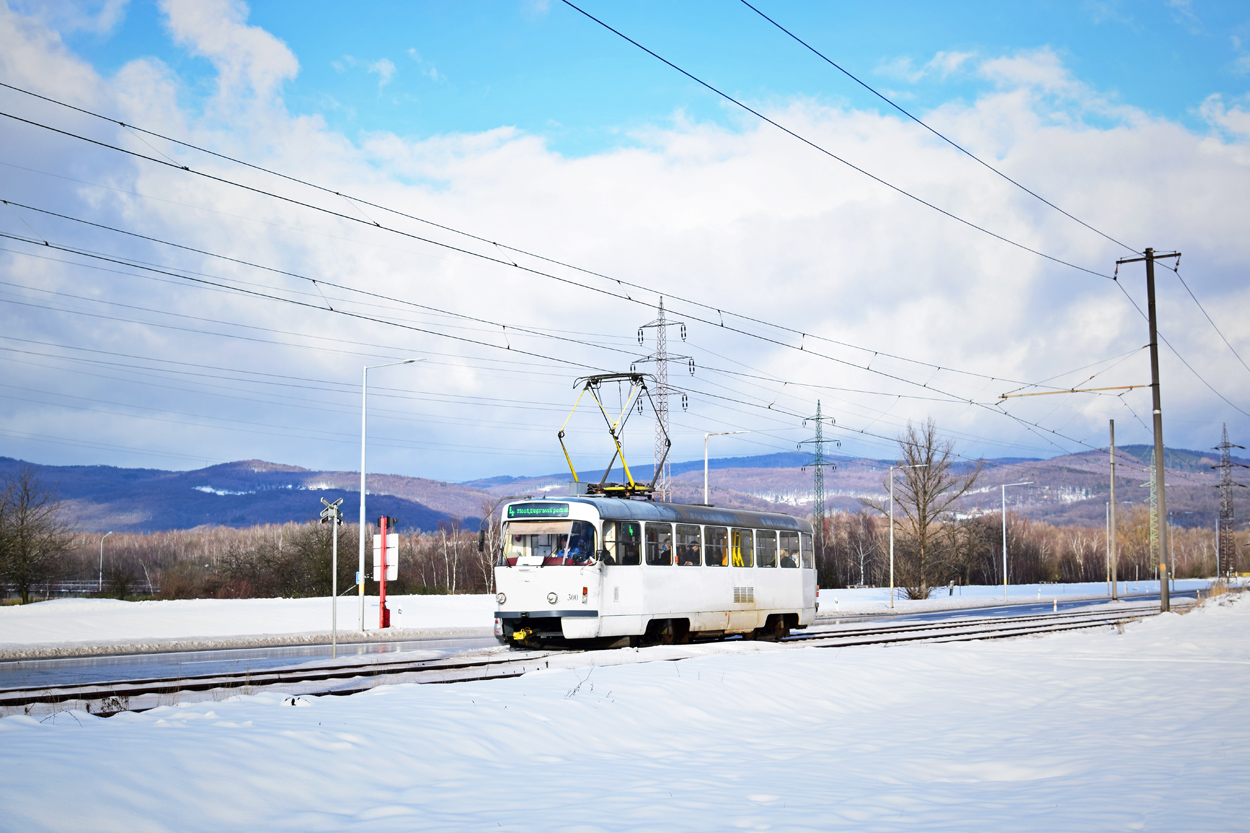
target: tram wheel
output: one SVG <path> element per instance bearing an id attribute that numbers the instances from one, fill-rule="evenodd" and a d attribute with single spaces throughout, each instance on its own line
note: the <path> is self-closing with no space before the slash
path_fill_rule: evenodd
<path id="1" fill-rule="evenodd" d="M 788 637 L 790 633 L 790 629 L 786 623 L 783 616 L 772 617 L 762 630 L 762 635 L 770 641 L 779 642 Z"/>

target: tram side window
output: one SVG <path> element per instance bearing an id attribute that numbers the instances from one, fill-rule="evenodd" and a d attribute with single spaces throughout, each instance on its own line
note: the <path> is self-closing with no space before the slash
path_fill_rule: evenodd
<path id="1" fill-rule="evenodd" d="M 679 524 L 676 528 L 676 561 L 679 566 L 700 566 L 702 559 L 702 534 L 701 527 L 694 525 L 683 525 Z"/>
<path id="2" fill-rule="evenodd" d="M 646 552 L 646 563 L 653 566 L 672 565 L 672 551 L 673 525 L 668 523 L 658 523 L 648 522 L 645 526 Z"/>
<path id="3" fill-rule="evenodd" d="M 704 549 L 706 566 L 715 566 L 720 567 L 728 565 L 729 561 L 727 553 L 728 545 L 728 529 L 724 527 L 707 527 L 705 531 L 706 540 Z"/>
<path id="4" fill-rule="evenodd" d="M 797 568 L 799 564 L 799 533 L 781 531 L 779 535 L 779 550 L 780 566 L 784 568 Z"/>
<path id="5" fill-rule="evenodd" d="M 731 563 L 736 567 L 753 567 L 753 541 L 752 530 L 734 528 L 731 533 L 730 550 Z"/>
<path id="6" fill-rule="evenodd" d="M 605 551 L 607 555 L 605 563 L 620 565 L 640 565 L 640 523 L 632 521 L 619 521 L 614 523 L 605 524 L 604 537 Z"/>
<path id="7" fill-rule="evenodd" d="M 814 555 L 813 538 L 811 534 L 805 533 L 800 533 L 801 547 L 801 566 L 805 569 L 811 569 L 814 565 Z"/>
<path id="8" fill-rule="evenodd" d="M 777 563 L 777 536 L 775 531 L 759 530 L 756 534 L 756 544 L 757 566 L 762 567 L 775 567 Z"/>

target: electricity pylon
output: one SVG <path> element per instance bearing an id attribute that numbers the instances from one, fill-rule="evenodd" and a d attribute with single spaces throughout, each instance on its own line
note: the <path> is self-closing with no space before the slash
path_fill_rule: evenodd
<path id="1" fill-rule="evenodd" d="M 667 326 L 679 326 L 681 341 L 686 340 L 686 327 L 684 322 L 667 320 L 662 298 L 660 298 L 657 319 L 639 327 L 637 337 L 640 345 L 645 343 L 645 329 L 655 329 L 655 352 L 631 364 L 631 372 L 641 363 L 654 362 L 656 387 L 653 403 L 656 417 L 654 471 L 655 498 L 662 501 L 669 501 L 671 497 L 670 475 L 672 466 L 667 460 L 670 443 L 668 408 L 668 396 L 670 392 L 680 395 L 684 411 L 688 406 L 687 394 L 668 386 L 668 364 L 672 361 L 685 360 L 692 375 L 695 369 L 694 359 L 688 356 L 669 356 L 667 350 Z"/>
<path id="2" fill-rule="evenodd" d="M 1214 448 L 1221 452 L 1220 463 L 1210 468 L 1220 470 L 1220 482 L 1217 487 L 1220 491 L 1220 506 L 1218 523 L 1217 556 L 1219 563 L 1219 570 L 1222 574 L 1230 577 L 1237 572 L 1237 551 L 1234 530 L 1234 514 L 1233 487 L 1247 488 L 1232 481 L 1232 468 L 1237 467 L 1247 468 L 1244 464 L 1234 463 L 1231 458 L 1231 449 L 1244 447 L 1229 442 L 1226 422 L 1223 427 L 1222 442 Z"/>
<path id="3" fill-rule="evenodd" d="M 799 442 L 797 448 L 802 451 L 804 445 L 812 445 L 814 458 L 810 464 L 814 470 L 813 493 L 813 524 L 815 532 L 815 550 L 823 554 L 827 536 L 827 524 L 825 510 L 824 473 L 826 465 L 836 470 L 836 463 L 825 461 L 824 446 L 827 441 L 837 446 L 841 446 L 838 440 L 824 440 L 823 435 L 823 425 L 826 420 L 831 426 L 837 422 L 833 417 L 822 416 L 820 400 L 818 400 L 815 416 L 802 421 L 805 427 L 809 421 L 815 422 L 815 438 Z M 801 470 L 807 470 L 805 465 Z"/>

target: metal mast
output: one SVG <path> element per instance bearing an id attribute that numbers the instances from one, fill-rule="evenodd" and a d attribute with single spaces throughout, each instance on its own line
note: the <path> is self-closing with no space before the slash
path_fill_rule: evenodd
<path id="1" fill-rule="evenodd" d="M 654 464 L 656 468 L 654 472 L 655 498 L 662 501 L 669 501 L 671 497 L 670 477 L 672 464 L 667 461 L 670 444 L 668 398 L 670 391 L 681 395 L 683 411 L 689 403 L 685 394 L 671 388 L 668 383 L 668 362 L 678 360 L 685 360 L 692 375 L 695 367 L 693 358 L 686 356 L 672 356 L 668 355 L 666 331 L 668 326 L 679 326 L 682 342 L 686 339 L 685 322 L 667 320 L 662 297 L 658 306 L 658 318 L 638 328 L 638 341 L 640 345 L 645 343 L 645 329 L 655 329 L 655 352 L 631 364 L 631 372 L 640 363 L 654 362 L 656 387 L 653 403 L 656 418 Z"/>
<path id="2" fill-rule="evenodd" d="M 1231 449 L 1244 447 L 1229 442 L 1226 422 L 1223 427 L 1222 442 L 1214 448 L 1221 452 L 1220 463 L 1211 467 L 1220 471 L 1220 507 L 1218 525 L 1217 548 L 1220 572 L 1231 577 L 1237 570 L 1237 558 L 1236 541 L 1234 533 L 1234 511 L 1233 486 L 1244 487 L 1232 481 L 1232 469 L 1246 465 L 1234 463 L 1231 458 Z"/>
<path id="3" fill-rule="evenodd" d="M 815 532 L 815 547 L 817 553 L 823 553 L 826 540 L 827 524 L 825 509 L 824 472 L 826 466 L 836 467 L 835 463 L 825 461 L 824 452 L 823 423 L 827 420 L 831 425 L 836 423 L 835 418 L 822 416 L 820 400 L 818 400 L 815 416 L 804 420 L 804 427 L 810 421 L 815 422 L 815 438 L 798 443 L 798 447 L 801 451 L 804 445 L 812 445 L 814 458 L 810 465 L 814 468 L 813 497 L 813 524 Z M 841 445 L 837 440 L 831 440 L 835 445 Z"/>
<path id="4" fill-rule="evenodd" d="M 1150 490 L 1149 502 L 1150 520 L 1150 565 L 1152 572 L 1156 571 L 1160 562 L 1159 539 L 1159 512 L 1155 457 L 1155 453 L 1152 448 L 1151 454 L 1149 486 Z"/>

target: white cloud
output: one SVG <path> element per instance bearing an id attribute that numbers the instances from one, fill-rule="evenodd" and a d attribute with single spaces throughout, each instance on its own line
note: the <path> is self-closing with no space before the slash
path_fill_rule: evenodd
<path id="1" fill-rule="evenodd" d="M 390 82 L 396 71 L 396 68 L 393 62 L 385 58 L 367 63 L 367 68 L 370 73 L 378 75 L 379 79 L 378 85 L 380 90 Z"/>
<path id="2" fill-rule="evenodd" d="M 231 97 L 250 92 L 262 100 L 276 95 L 280 84 L 295 77 L 299 68 L 297 59 L 287 46 L 271 34 L 261 28 L 246 25 L 247 7 L 239 0 L 162 0 L 161 6 L 167 17 L 168 26 L 177 43 L 210 60 L 217 70 L 220 96 Z"/>
<path id="3" fill-rule="evenodd" d="M 914 83 L 926 78 L 935 77 L 939 80 L 945 80 L 950 76 L 962 70 L 967 63 L 975 58 L 975 53 L 939 51 L 927 62 L 918 68 L 910 57 L 902 56 L 883 63 L 877 67 L 876 73 L 889 77 Z"/>
<path id="4" fill-rule="evenodd" d="M 1145 327 L 1113 283 L 1054 265 L 944 218 L 759 124 L 730 128 L 683 118 L 636 133 L 631 147 L 570 159 L 514 128 L 412 139 L 381 132 L 353 142 L 314 117 L 293 117 L 284 106 L 280 84 L 298 69 L 294 56 L 233 6 L 219 7 L 216 23 L 179 10 L 170 20 L 182 43 L 218 66 L 223 110 L 252 107 L 251 118 L 226 121 L 179 107 L 181 79 L 157 62 L 136 62 L 112 79 L 100 79 L 39 24 L 0 11 L 0 68 L 22 84 L 126 114 L 127 119 L 420 217 L 658 289 L 689 328 L 681 352 L 696 356 L 696 372 L 689 413 L 675 414 L 675 460 L 697 458 L 707 426 L 748 427 L 763 451 L 791 447 L 801 429 L 775 408 L 810 414 L 817 396 L 840 423 L 847 453 L 889 455 L 893 449 L 855 430 L 892 435 L 908 420 L 934 415 L 942 428 L 970 436 L 960 446 L 993 455 L 1046 453 L 1054 448 L 1024 426 L 968 405 L 896 398 L 942 391 L 991 403 L 1007 384 L 889 359 L 876 350 L 1010 380 L 1038 380 L 1141 346 Z M 26 214 L 43 235 L 231 279 L 310 304 L 390 318 L 412 329 L 361 323 L 311 309 L 0 253 L 6 280 L 161 310 L 151 314 L 60 299 L 57 304 L 151 323 L 136 324 L 34 310 L 6 322 L 5 335 L 340 383 L 340 392 L 232 383 L 109 371 L 77 376 L 65 364 L 0 366 L 4 384 L 164 410 L 176 424 L 0 400 L 7 430 L 77 437 L 104 444 L 351 469 L 357 447 L 361 364 L 424 354 L 429 363 L 379 372 L 376 431 L 380 468 L 449 479 L 557 470 L 562 461 L 553 436 L 571 405 L 570 381 L 590 368 L 623 369 L 641 352 L 633 333 L 654 315 L 648 308 L 524 272 L 512 263 L 651 301 L 653 296 L 337 197 L 196 155 L 191 167 L 366 221 L 360 224 L 8 124 L 0 126 L 8 161 L 93 184 L 6 170 L 9 198 L 298 273 L 508 325 L 478 323 L 156 247 L 130 248 L 115 238 Z M 1209 98 L 1202 113 L 1220 132 L 1206 136 L 1126 108 L 1101 108 L 1097 127 L 1081 121 L 1102 100 L 1051 51 L 974 60 L 952 54 L 927 61 L 925 72 L 979 72 L 998 86 L 974 100 L 939 107 L 933 125 L 1076 215 L 1137 247 L 1184 250 L 1187 279 L 1243 355 L 1250 353 L 1250 294 L 1240 272 L 1250 252 L 1240 209 L 1250 188 L 1250 128 L 1243 104 Z M 777 120 L 919 196 L 1033 248 L 1109 274 L 1122 250 L 1045 207 L 899 118 L 798 100 L 769 111 Z M 1162 330 L 1185 356 L 1238 401 L 1246 375 L 1174 284 L 1161 283 Z M 1148 414 L 1148 395 L 1016 402 L 1012 412 L 1100 446 L 1109 416 L 1128 424 L 1121 442 L 1142 441 L 1123 401 Z M 1165 353 L 1169 444 L 1203 448 L 1221 420 L 1250 428 Z M 869 349 L 867 353 L 726 318 L 806 348 L 802 354 L 729 333 L 715 309 L 730 310 Z M 621 354 L 527 336 L 521 327 L 597 340 Z M 784 387 L 718 375 L 712 368 L 752 369 L 792 382 Z M 1148 370 L 1136 357 L 1104 382 L 1137 385 Z M 811 355 L 816 351 L 917 382 L 912 386 Z M 95 135 L 143 150 L 133 134 L 95 123 Z M 414 238 L 436 239 L 504 262 L 492 264 Z M 429 330 L 513 348 L 497 351 L 429 335 Z M 780 394 L 773 412 L 712 398 L 707 393 L 753 403 Z M 7 454 L 48 459 L 47 446 L 9 445 Z M 815 389 L 797 383 L 875 391 L 895 398 Z M 1124 270 L 1121 283 L 1140 298 L 1141 275 Z M 189 421 L 175 413 L 206 413 L 238 422 Z M 569 359 L 577 366 L 554 366 L 522 350 Z M 651 442 L 644 416 L 632 447 Z M 713 310 L 682 305 L 674 295 L 704 300 Z M 21 225 L 7 213 L 0 230 L 19 234 Z M 370 219 L 399 229 L 405 237 L 369 227 Z M 571 434 L 581 449 L 599 434 Z M 448 394 L 483 398 L 442 404 Z M 204 328 L 233 337 L 188 334 Z M 366 66 L 345 56 L 343 69 Z"/>
<path id="5" fill-rule="evenodd" d="M 446 81 L 446 76 L 439 72 L 437 68 L 425 60 L 415 48 L 410 48 L 406 51 L 410 58 L 414 61 L 421 67 L 420 71 L 425 76 L 436 82 L 442 82 Z"/>

